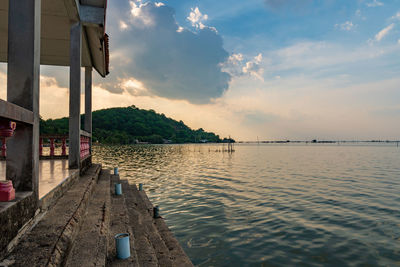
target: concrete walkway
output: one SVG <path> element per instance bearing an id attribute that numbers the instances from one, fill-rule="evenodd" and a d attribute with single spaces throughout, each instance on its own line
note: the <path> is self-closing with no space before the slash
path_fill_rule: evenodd
<path id="1" fill-rule="evenodd" d="M 76 175 L 80 172 L 76 169 L 68 169 L 68 159 L 54 159 L 52 160 L 40 160 L 39 165 L 39 198 L 42 198 L 61 183 L 65 180 L 74 175 Z M 0 180 L 5 180 L 6 166 L 6 161 L 0 161 Z"/>

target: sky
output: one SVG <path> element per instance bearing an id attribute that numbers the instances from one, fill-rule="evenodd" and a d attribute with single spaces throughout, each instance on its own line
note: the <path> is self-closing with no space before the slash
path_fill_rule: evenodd
<path id="1" fill-rule="evenodd" d="M 309 140 L 314 139 L 345 140 L 400 140 L 400 0 L 249 0 L 245 1 L 229 0 L 161 0 L 155 1 L 116 0 L 108 2 L 106 30 L 110 37 L 110 74 L 104 79 L 94 73 L 93 109 L 134 105 L 140 108 L 151 109 L 177 120 L 182 120 L 193 129 L 202 128 L 216 133 L 223 137 L 230 135 L 237 140 Z M 68 68 L 41 66 L 41 116 L 45 118 L 56 118 L 68 115 Z M 3 63 L 0 67 L 0 97 L 5 99 L 6 69 Z"/>

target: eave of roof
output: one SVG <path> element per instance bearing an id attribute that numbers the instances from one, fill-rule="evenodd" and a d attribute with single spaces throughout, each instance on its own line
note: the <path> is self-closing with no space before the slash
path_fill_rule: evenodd
<path id="1" fill-rule="evenodd" d="M 69 66 L 69 43 L 70 25 L 71 21 L 82 21 L 83 27 L 82 50 L 82 67 L 92 66 L 101 76 L 105 77 L 109 71 L 109 53 L 108 36 L 105 38 L 105 23 L 107 0 L 42 0 L 41 27 L 41 64 L 48 65 Z M 0 62 L 7 62 L 8 30 L 8 0 L 0 0 Z M 89 11 L 96 11 L 97 14 L 91 22 L 81 20 L 84 16 L 82 7 L 89 7 Z"/>

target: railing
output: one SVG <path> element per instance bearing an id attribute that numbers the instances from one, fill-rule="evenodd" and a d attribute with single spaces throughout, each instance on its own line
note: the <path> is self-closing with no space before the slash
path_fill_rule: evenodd
<path id="1" fill-rule="evenodd" d="M 49 159 L 64 158 L 64 159 L 68 158 L 67 145 L 68 135 L 60 134 L 45 134 L 40 136 L 39 143 L 39 153 L 40 159 Z M 80 157 L 81 161 L 86 160 L 91 154 L 91 134 L 81 130 L 80 145 Z M 1 130 L 0 128 L 1 152 L 0 157 L 4 159 L 7 154 L 6 137 L 1 136 Z M 49 153 L 45 154 L 43 148 L 48 145 L 49 147 Z M 57 148 L 61 148 L 61 153 L 57 154 Z"/>
<path id="2" fill-rule="evenodd" d="M 90 137 L 85 136 L 81 135 L 80 140 L 80 156 L 81 160 L 82 160 L 86 158 L 91 155 L 90 150 Z"/>
<path id="3" fill-rule="evenodd" d="M 67 151 L 67 143 L 68 135 L 60 134 L 45 134 L 40 136 L 39 143 L 39 153 L 40 159 L 64 159 L 68 158 Z M 48 144 L 49 145 L 49 149 L 50 151 L 48 155 L 45 155 L 43 150 L 44 144 Z M 61 153 L 57 154 L 56 153 L 56 149 L 57 147 L 61 147 Z"/>
<path id="4" fill-rule="evenodd" d="M 91 164 L 92 163 L 91 150 L 91 137 L 92 137 L 91 133 L 89 133 L 83 130 L 80 130 L 80 168 L 81 172 L 85 171 Z"/>

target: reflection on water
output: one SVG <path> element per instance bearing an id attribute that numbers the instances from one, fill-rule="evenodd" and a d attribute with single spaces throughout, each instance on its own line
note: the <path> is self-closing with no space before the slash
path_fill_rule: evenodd
<path id="1" fill-rule="evenodd" d="M 119 165 L 121 177 L 127 178 L 133 183 L 143 183 L 152 202 L 160 205 L 161 213 L 191 259 L 197 266 L 341 266 L 348 265 L 389 266 L 400 265 L 400 148 L 393 146 L 365 145 L 361 146 L 315 145 L 243 145 L 235 145 L 236 152 L 232 154 L 214 152 L 221 145 L 167 145 L 99 146 L 94 148 L 94 160 L 109 168 Z"/>

